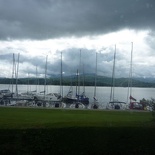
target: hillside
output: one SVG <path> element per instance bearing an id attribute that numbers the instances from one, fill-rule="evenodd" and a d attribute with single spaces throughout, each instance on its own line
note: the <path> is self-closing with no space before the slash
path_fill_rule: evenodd
<path id="1" fill-rule="evenodd" d="M 132 82 L 132 86 L 135 87 L 155 87 L 155 79 L 150 79 L 152 80 L 145 78 L 146 79 L 138 78 L 133 78 Z M 44 85 L 44 79 L 42 78 L 37 78 L 39 79 L 33 78 L 22 78 L 18 79 L 18 84 L 32 84 L 36 85 L 37 84 Z M 80 79 L 79 77 L 80 85 L 90 86 L 94 86 L 95 76 L 92 74 L 88 74 L 83 77 L 81 75 Z M 96 81 L 96 85 L 99 86 L 111 86 L 112 80 L 110 77 L 98 76 L 97 75 Z M 71 76 L 64 76 L 63 79 L 62 84 L 65 85 L 77 85 L 77 76 L 73 75 Z M 116 78 L 115 81 L 115 86 L 118 87 L 128 87 L 128 78 Z M 49 78 L 47 78 L 47 85 L 59 85 L 60 83 L 60 77 L 58 76 L 53 76 Z M 13 80 L 9 78 L 0 78 L 0 84 L 9 84 L 16 83 L 16 81 L 14 78 Z"/>

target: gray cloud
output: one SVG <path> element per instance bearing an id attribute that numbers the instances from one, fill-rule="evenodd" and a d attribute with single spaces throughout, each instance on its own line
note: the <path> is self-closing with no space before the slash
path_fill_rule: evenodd
<path id="1" fill-rule="evenodd" d="M 151 31 L 148 36 L 148 38 L 147 36 L 145 40 L 146 42 L 149 46 L 150 49 L 149 50 L 148 52 L 147 50 L 148 54 L 148 55 L 152 56 L 150 57 L 155 56 L 155 40 L 154 42 L 155 34 L 155 30 L 154 32 L 152 31 Z"/>
<path id="2" fill-rule="evenodd" d="M 96 58 L 96 54 L 94 50 L 85 50 L 87 49 L 81 50 L 81 61 L 80 60 L 80 49 L 74 48 L 75 49 L 71 49 L 62 51 L 62 65 L 63 71 L 65 74 L 66 75 L 76 74 L 78 68 L 82 75 L 83 71 L 83 66 L 84 68 L 84 72 L 87 73 L 95 73 Z M 38 56 L 32 57 L 30 57 L 27 55 L 20 54 L 19 69 L 19 77 L 21 73 L 23 73 L 22 76 L 25 74 L 26 77 L 28 73 L 35 76 L 36 72 L 36 67 L 37 65 L 38 74 L 44 74 L 45 72 L 45 65 L 46 61 L 45 57 Z M 108 61 L 106 59 L 107 57 L 108 56 L 101 53 L 98 53 L 98 59 L 97 63 L 98 67 L 98 74 L 100 75 L 104 75 L 105 73 L 104 69 L 105 70 L 107 70 L 107 74 L 110 74 L 111 76 L 111 64 L 113 61 L 113 50 L 109 55 L 111 55 L 111 59 L 110 56 L 109 57 L 109 63 L 105 65 L 103 64 Z M 57 53 L 58 57 L 53 62 L 50 57 L 49 59 L 48 57 L 47 66 L 47 74 L 49 75 L 56 74 L 60 74 L 61 62 L 61 58 L 59 57 L 60 53 L 59 52 Z M 13 62 L 12 57 L 13 54 L 12 53 L 8 53 L 6 54 L 1 54 L 0 57 L 0 61 L 3 62 L 3 61 L 7 62 L 7 64 L 11 66 Z M 17 63 L 17 54 L 15 54 L 15 57 Z M 81 66 L 80 63 L 80 61 L 81 62 Z"/>
<path id="3" fill-rule="evenodd" d="M 62 52 L 62 69 L 66 76 L 67 75 L 76 74 L 77 70 L 78 69 L 81 74 L 83 74 L 83 70 L 84 68 L 84 73 L 95 73 L 96 61 L 96 52 L 95 50 L 91 50 L 75 48 L 65 50 L 57 52 L 57 55 L 60 55 L 60 52 Z M 109 53 L 105 54 L 106 53 L 98 53 L 97 56 L 97 73 L 98 75 L 111 76 L 113 60 L 114 49 L 110 48 Z M 58 58 L 54 60 L 56 61 L 49 60 L 48 63 L 48 74 L 60 74 L 61 61 L 60 56 L 58 56 Z M 80 49 L 81 51 L 81 58 L 80 55 Z M 108 57 L 108 61 L 107 61 L 107 57 Z M 109 62 L 107 63 L 105 62 Z"/>
<path id="4" fill-rule="evenodd" d="M 138 29 L 147 29 L 154 30 L 155 24 L 154 16 L 155 12 L 155 0 L 132 0 L 128 1 L 120 0 L 77 0 L 48 0 L 44 1 L 40 0 L 0 0 L 0 29 L 1 27 L 0 36 L 0 40 L 13 39 L 42 39 L 55 38 L 69 36 L 74 36 L 93 35 L 102 34 L 126 28 Z"/>
<path id="5" fill-rule="evenodd" d="M 81 74 L 83 71 L 82 69 L 84 64 L 84 72 L 87 73 L 95 73 L 96 57 L 96 53 L 95 49 L 93 50 L 74 48 L 72 48 L 61 51 L 57 51 L 55 54 L 57 55 L 49 55 L 48 59 L 47 68 L 47 73 L 49 76 L 53 74 L 60 74 L 61 61 L 60 52 L 62 52 L 62 64 L 64 75 L 67 75 L 76 74 L 77 69 L 79 69 L 80 63 L 80 49 L 81 51 Z M 44 76 L 45 70 L 46 55 L 40 56 L 42 55 L 31 56 L 25 53 L 25 51 L 22 53 L 20 53 L 19 75 L 19 77 L 22 77 L 27 76 L 28 72 L 31 76 L 36 76 L 36 67 L 37 65 L 38 74 Z M 98 55 L 97 68 L 98 68 L 97 73 L 98 75 L 107 76 L 111 77 L 112 75 L 113 64 L 114 54 L 114 47 L 110 46 L 112 47 L 105 48 L 103 47 L 104 51 L 98 52 L 97 57 Z M 122 51 L 122 50 L 118 48 L 117 51 L 116 56 L 116 60 L 115 73 L 116 77 L 128 77 L 129 73 L 130 61 L 130 50 L 127 54 L 127 51 Z M 154 59 L 154 58 L 150 57 L 148 58 L 144 58 L 139 62 L 138 62 L 134 60 L 133 65 L 133 76 L 145 76 L 149 77 L 154 76 L 154 64 L 146 65 L 145 63 L 148 61 L 153 63 Z M 10 68 L 11 70 L 12 62 L 12 53 L 16 50 L 12 48 L 7 48 L 3 50 L 3 53 L 0 53 L 0 62 L 4 64 L 6 64 L 11 67 Z M 153 48 L 155 47 L 150 46 L 150 56 L 154 54 Z M 148 36 L 148 41 L 152 46 L 152 41 L 151 39 L 150 41 Z M 15 53 L 16 60 L 17 62 L 17 54 L 18 52 Z M 21 50 L 20 47 L 19 50 Z M 145 61 L 142 60 L 144 59 Z"/>

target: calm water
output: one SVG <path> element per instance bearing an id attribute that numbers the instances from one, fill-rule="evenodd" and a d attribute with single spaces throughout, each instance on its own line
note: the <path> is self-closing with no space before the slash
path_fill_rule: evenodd
<path id="1" fill-rule="evenodd" d="M 132 96 L 138 100 L 142 99 L 143 98 L 148 99 L 155 98 L 155 88 L 132 88 Z M 96 92 L 96 96 L 100 104 L 105 104 L 108 102 L 109 102 L 111 88 L 109 87 L 97 87 Z M 120 101 L 127 102 L 127 96 L 128 88 L 126 87 L 116 87 L 115 90 L 115 99 Z M 43 91 L 44 90 L 44 86 L 42 85 L 38 86 L 32 85 L 18 85 L 18 89 L 19 93 L 22 92 L 37 90 L 37 92 Z M 90 87 L 89 85 L 89 87 L 85 87 L 85 91 L 87 96 L 89 97 L 91 103 L 93 101 L 94 91 L 94 87 Z M 51 85 L 46 87 L 47 93 L 53 92 L 58 93 L 60 92 L 60 86 L 51 86 Z M 12 86 L 10 85 L 8 85 L 0 84 L 0 89 L 8 89 L 12 90 Z M 70 86 L 63 86 L 63 96 L 65 96 L 69 90 Z M 80 91 L 82 94 L 83 90 L 83 87 L 80 87 Z M 76 91 L 76 87 L 73 87 L 74 94 Z M 14 92 L 15 90 L 15 85 L 13 88 Z"/>

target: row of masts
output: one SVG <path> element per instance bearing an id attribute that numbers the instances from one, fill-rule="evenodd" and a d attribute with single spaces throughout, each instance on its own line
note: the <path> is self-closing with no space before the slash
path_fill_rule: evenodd
<path id="1" fill-rule="evenodd" d="M 12 78 L 12 92 L 14 92 L 14 78 L 15 80 L 16 87 L 15 88 L 15 93 L 13 93 L 16 97 L 17 99 L 19 94 L 18 91 L 18 80 L 19 64 L 19 58 L 20 54 L 19 53 L 16 61 L 15 55 L 13 52 L 13 61 Z M 80 58 L 79 69 L 77 69 L 77 80 L 78 78 L 77 83 L 76 92 L 76 96 L 79 96 L 80 92 L 80 81 L 81 77 L 80 79 L 81 65 L 81 49 L 80 51 Z M 46 97 L 47 93 L 47 70 L 48 55 L 46 55 L 45 68 L 44 86 L 44 90 L 42 91 L 44 95 L 44 99 Z M 60 67 L 61 65 L 60 74 L 60 96 L 64 97 L 63 96 L 63 82 L 62 84 L 63 78 L 63 70 L 62 66 L 63 68 L 62 59 L 62 51 L 61 53 L 61 62 Z M 37 85 L 39 85 L 38 72 L 37 65 L 36 68 L 36 79 L 37 81 L 36 88 L 35 92 L 39 92 L 37 90 Z M 84 94 L 85 94 L 84 77 L 83 75 L 83 88 Z M 28 74 L 28 80 L 27 91 L 28 93 L 29 81 L 29 72 Z M 84 64 L 83 66 L 83 73 L 84 75 Z M 33 90 L 32 92 L 34 92 Z"/>
<path id="2" fill-rule="evenodd" d="M 14 85 L 13 81 L 14 77 L 16 80 L 16 84 L 15 91 L 16 97 L 18 97 L 18 80 L 19 64 L 19 60 L 20 54 L 18 53 L 17 61 L 14 54 L 13 55 L 13 61 L 12 78 L 12 93 L 14 89 Z M 115 46 L 114 55 L 114 59 L 112 73 L 112 85 L 110 95 L 110 102 L 114 102 L 115 98 L 114 91 L 115 93 L 115 74 L 116 56 L 116 44 Z M 128 104 L 129 95 L 129 93 L 131 97 L 132 93 L 132 62 L 133 48 L 133 44 L 132 42 L 131 53 L 131 59 L 130 66 L 129 77 L 127 98 L 127 102 Z M 79 98 L 80 92 L 80 88 L 81 78 L 80 76 L 82 71 L 81 62 L 81 49 L 80 51 L 79 67 L 77 70 L 77 81 L 76 90 L 76 94 Z M 94 84 L 94 97 L 93 106 L 97 107 L 98 105 L 97 96 L 97 88 L 96 90 L 97 82 L 97 60 L 97 52 L 96 55 L 95 71 Z M 60 72 L 60 94 L 63 98 L 63 82 L 62 84 L 63 78 L 63 70 L 62 57 L 62 53 L 61 51 L 61 55 Z M 45 98 L 47 90 L 46 81 L 47 83 L 47 67 L 48 55 L 46 55 L 45 68 L 44 86 L 44 91 L 43 89 L 44 97 Z M 85 87 L 84 83 L 85 79 L 84 74 L 84 64 L 83 66 L 83 92 L 85 95 Z M 37 77 L 38 77 L 38 70 L 36 66 L 36 78 L 37 82 L 36 87 L 36 93 L 37 91 L 37 83 L 39 86 L 39 81 Z M 28 79 L 28 84 L 29 82 L 29 78 Z M 27 75 L 29 76 L 29 74 Z"/>
<path id="3" fill-rule="evenodd" d="M 14 77 L 16 79 L 16 83 L 15 92 L 16 96 L 18 96 L 18 78 L 19 64 L 19 60 L 20 54 L 18 53 L 17 61 L 16 63 L 15 55 L 13 52 L 13 62 L 12 75 L 12 93 L 14 89 L 14 85 L 13 81 Z"/>
<path id="4" fill-rule="evenodd" d="M 131 103 L 131 100 L 129 96 L 132 96 L 132 74 L 133 70 L 132 72 L 133 57 L 133 42 L 131 42 L 131 51 L 130 66 L 129 72 L 128 85 L 127 95 L 127 99 L 126 103 L 128 104 L 129 102 L 129 98 Z M 115 47 L 113 59 L 113 63 L 112 76 L 111 88 L 110 97 L 110 102 L 115 102 L 115 73 L 116 59 L 116 44 Z"/>

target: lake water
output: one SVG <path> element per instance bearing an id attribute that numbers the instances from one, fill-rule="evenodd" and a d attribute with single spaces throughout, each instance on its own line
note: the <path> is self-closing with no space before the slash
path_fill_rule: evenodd
<path id="1" fill-rule="evenodd" d="M 138 101 L 143 98 L 148 99 L 155 98 L 155 88 L 141 88 L 135 87 L 137 88 L 132 88 L 132 96 L 138 100 Z M 111 87 L 97 87 L 96 90 L 96 96 L 100 104 L 104 105 L 109 102 L 110 98 Z M 127 96 L 128 88 L 126 87 L 116 87 L 115 90 L 115 99 L 120 101 L 127 102 Z M 32 91 L 37 89 L 37 92 L 39 92 L 44 90 L 44 86 L 42 85 L 38 86 L 32 85 L 18 85 L 18 89 L 19 93 L 21 92 Z M 94 87 L 88 86 L 86 86 L 85 89 L 86 96 L 89 97 L 90 102 L 93 102 L 94 91 Z M 59 93 L 60 91 L 60 86 L 55 86 L 49 85 L 46 87 L 47 93 Z M 3 89 L 8 89 L 12 90 L 12 85 L 0 84 L 0 90 Z M 63 86 L 63 96 L 64 96 L 68 93 L 70 86 Z M 80 90 L 81 94 L 83 92 L 83 88 L 81 85 Z M 73 89 L 74 93 L 76 92 L 76 88 L 74 85 Z M 14 84 L 13 90 L 15 91 L 15 86 Z"/>

